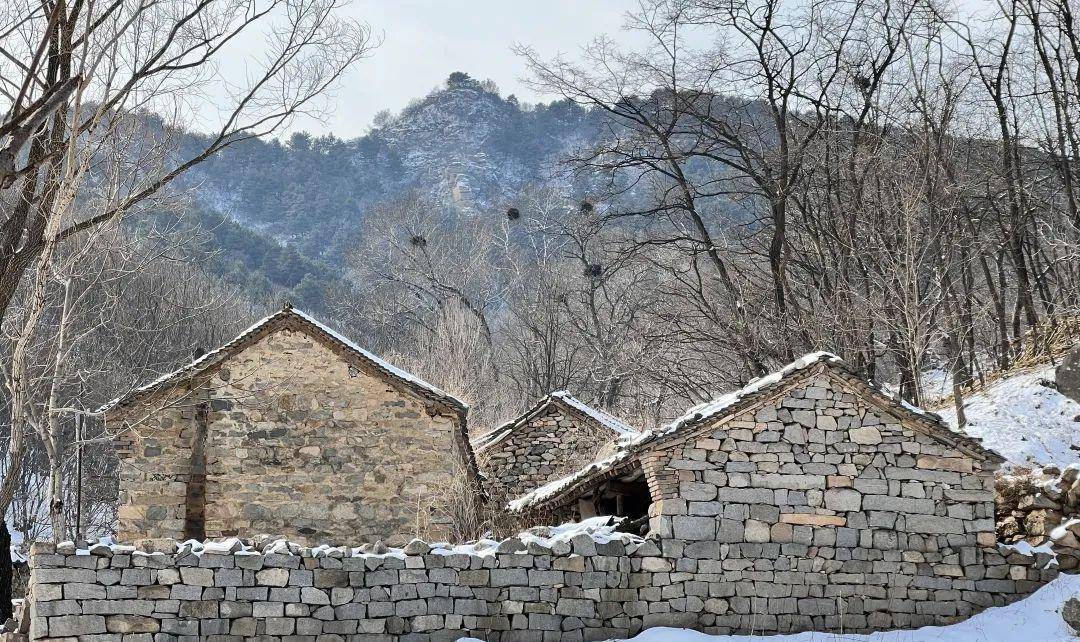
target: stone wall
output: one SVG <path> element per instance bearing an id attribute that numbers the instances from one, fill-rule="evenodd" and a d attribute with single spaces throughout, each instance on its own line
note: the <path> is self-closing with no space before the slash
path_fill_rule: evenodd
<path id="1" fill-rule="evenodd" d="M 137 408 L 126 416 L 137 427 L 123 433 L 116 442 L 119 464 L 119 491 L 117 515 L 119 537 L 129 541 L 141 537 L 183 538 L 185 528 L 187 483 L 192 473 L 192 451 L 195 433 L 195 414 L 199 404 L 206 403 L 204 391 L 193 392 L 187 389 L 178 391 L 168 398 L 156 401 L 152 406 Z"/>
<path id="2" fill-rule="evenodd" d="M 421 398 L 408 394 L 379 376 L 363 371 L 303 332 L 282 330 L 269 335 L 231 358 L 193 392 L 182 389 L 108 417 L 113 424 L 125 421 L 138 425 L 121 438 L 119 537 L 124 541 L 161 537 L 182 538 L 187 507 L 193 502 L 205 502 L 205 535 L 209 537 L 276 532 L 308 543 L 337 542 L 355 538 L 403 542 L 418 534 L 433 537 L 447 536 L 449 495 L 461 483 L 464 468 L 459 442 L 461 418 L 451 413 L 437 414 Z M 206 468 L 205 498 L 187 496 L 193 456 L 200 433 L 205 440 Z"/>
<path id="3" fill-rule="evenodd" d="M 594 459 L 601 447 L 613 441 L 617 434 L 611 430 L 569 412 L 553 401 L 543 412 L 512 429 L 506 437 L 478 449 L 476 454 L 478 467 L 485 478 L 489 495 L 495 499 L 513 498 L 579 468 L 583 463 Z"/>
<path id="4" fill-rule="evenodd" d="M 1050 543 L 1057 553 L 1059 568 L 1064 571 L 1080 570 L 1080 465 L 1074 464 L 1063 471 L 1055 467 L 1046 467 L 1039 471 L 1019 469 L 998 476 L 996 486 L 997 520 L 997 533 L 1000 541 L 1008 543 L 1026 542 L 1037 547 Z"/>
<path id="5" fill-rule="evenodd" d="M 98 545 L 79 552 L 71 544 L 33 546 L 31 564 L 30 639 L 99 642 L 142 642 L 177 640 L 331 641 L 454 640 L 466 634 L 492 642 L 595 640 L 626 637 L 652 626 L 681 626 L 722 634 L 740 628 L 730 614 L 750 609 L 756 613 L 755 633 L 798 630 L 847 631 L 949 623 L 1032 591 L 1055 574 L 1035 568 L 1033 559 L 1013 552 L 1008 558 L 989 549 L 980 555 L 981 581 L 940 575 L 921 562 L 909 574 L 840 578 L 827 585 L 823 575 L 745 564 L 748 555 L 774 555 L 778 564 L 789 555 L 809 552 L 798 545 L 729 544 L 647 539 L 601 531 L 549 538 L 528 535 L 476 547 L 436 548 L 414 541 L 403 550 L 363 553 L 356 549 L 304 549 L 278 542 L 258 548 L 236 542 L 204 550 L 167 544 L 162 552 L 135 552 L 134 547 Z M 858 581 L 875 586 L 881 595 L 849 590 Z"/>
<path id="6" fill-rule="evenodd" d="M 1010 577 L 987 569 L 987 558 L 995 556 L 994 466 L 959 440 L 949 446 L 950 435 L 929 436 L 941 428 L 916 416 L 901 420 L 857 382 L 826 367 L 744 410 L 682 430 L 641 457 L 654 501 L 650 509 L 650 530 L 666 540 L 673 538 L 672 551 L 723 559 L 724 575 L 736 591 L 725 613 L 717 615 L 717 624 L 734 630 L 823 629 L 837 618 L 837 597 L 848 601 L 849 629 L 907 627 L 967 613 L 990 602 L 989 594 L 1014 588 Z"/>

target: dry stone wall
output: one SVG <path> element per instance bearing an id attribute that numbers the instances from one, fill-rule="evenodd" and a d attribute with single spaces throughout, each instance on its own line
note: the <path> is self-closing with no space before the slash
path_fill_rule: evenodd
<path id="1" fill-rule="evenodd" d="M 864 391 L 833 370 L 826 369 L 737 415 L 684 432 L 642 457 L 653 498 L 649 525 L 675 555 L 722 559 L 723 576 L 732 591 L 715 623 L 726 630 L 833 629 L 843 614 L 848 630 L 909 627 L 964 616 L 993 603 L 992 595 L 1027 589 L 1040 578 L 996 563 L 993 465 L 930 436 L 910 419 L 904 422 L 870 401 Z"/>
<path id="2" fill-rule="evenodd" d="M 182 538 L 194 441 L 199 432 L 200 404 L 204 404 L 206 473 L 205 502 L 205 536 L 215 537 L 275 532 L 308 543 L 356 539 L 404 542 L 415 536 L 446 537 L 448 525 L 447 494 L 459 485 L 464 474 L 457 415 L 432 413 L 422 399 L 405 393 L 382 378 L 360 370 L 305 333 L 281 329 L 229 359 L 224 366 L 194 392 L 179 389 L 169 398 L 125 409 L 123 415 L 109 417 L 111 422 L 127 421 L 140 424 L 121 438 L 119 539 Z"/>
<path id="3" fill-rule="evenodd" d="M 593 460 L 601 448 L 614 440 L 617 435 L 611 430 L 570 413 L 553 401 L 545 411 L 513 429 L 505 438 L 479 449 L 476 455 L 479 469 L 486 479 L 489 496 L 498 500 L 516 497 L 581 467 L 583 463 Z"/>
<path id="4" fill-rule="evenodd" d="M 730 615 L 754 601 L 756 633 L 814 629 L 832 631 L 948 623 L 1028 593 L 1055 574 L 1037 567 L 1046 562 L 1016 553 L 1000 554 L 991 549 L 982 553 L 983 584 L 924 572 L 891 574 L 879 597 L 848 590 L 844 579 L 793 570 L 768 570 L 760 564 L 770 554 L 777 560 L 806 549 L 655 539 L 613 534 L 610 529 L 558 538 L 524 536 L 484 544 L 482 553 L 466 547 L 439 548 L 414 540 L 402 550 L 366 553 L 346 548 L 302 548 L 279 541 L 260 550 L 250 541 L 199 551 L 189 545 L 164 544 L 164 550 L 142 552 L 128 546 L 96 546 L 77 552 L 72 544 L 33 546 L 29 639 L 98 642 L 154 642 L 255 640 L 289 642 L 348 640 L 358 642 L 455 640 L 468 635 L 492 642 L 600 640 L 627 637 L 654 625 L 689 627 L 720 634 L 740 629 Z M 757 547 L 758 563 L 746 563 L 747 546 Z"/>
<path id="5" fill-rule="evenodd" d="M 996 486 L 997 514 L 997 531 L 999 540 L 1008 543 L 1024 542 L 1036 546 L 1050 545 L 1057 554 L 1059 568 L 1064 571 L 1080 571 L 1080 465 L 1073 465 L 1062 471 L 1054 466 L 1035 471 L 1022 469 L 999 475 Z"/>

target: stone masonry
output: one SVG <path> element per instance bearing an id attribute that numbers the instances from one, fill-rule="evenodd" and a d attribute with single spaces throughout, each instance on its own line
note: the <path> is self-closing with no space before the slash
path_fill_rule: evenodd
<path id="1" fill-rule="evenodd" d="M 781 620 L 804 619 L 821 631 L 862 630 L 888 619 L 900 627 L 947 623 L 1033 590 L 1054 572 L 1037 570 L 1033 557 L 988 551 L 980 558 L 987 572 L 986 587 L 964 586 L 956 578 L 926 575 L 887 589 L 877 598 L 841 590 L 822 596 L 749 597 L 747 587 L 772 585 L 779 577 L 744 563 L 737 545 L 579 533 L 567 539 L 510 538 L 485 552 L 463 552 L 463 547 L 434 549 L 420 540 L 386 554 L 358 554 L 355 549 L 280 547 L 231 553 L 226 549 L 197 553 L 187 544 L 178 552 L 174 542 L 158 553 L 135 552 L 133 547 L 97 545 L 77 553 L 71 544 L 34 546 L 31 561 L 30 639 L 99 642 L 153 642 L 259 640 L 266 642 L 369 642 L 454 640 L 468 635 L 492 642 L 571 642 L 629 637 L 651 626 L 683 626 L 719 633 L 731 630 L 730 615 L 752 600 L 757 602 L 763 632 L 775 628 Z M 824 585 L 824 575 L 806 576 L 798 593 L 817 593 Z M 768 615 L 781 609 L 791 615 Z M 902 588 L 904 597 L 889 595 Z"/>
<path id="2" fill-rule="evenodd" d="M 515 497 L 580 467 L 583 462 L 593 460 L 601 449 L 618 437 L 635 431 L 611 416 L 589 407 L 565 393 L 552 393 L 523 415 L 474 441 L 478 468 L 485 478 L 485 484 L 490 496 L 495 499 Z"/>
<path id="3" fill-rule="evenodd" d="M 464 407 L 457 407 L 371 365 L 307 319 L 285 309 L 235 342 L 207 368 L 198 368 L 163 391 L 114 405 L 106 412 L 109 425 L 124 428 L 117 441 L 120 463 L 119 539 L 126 541 L 153 538 L 217 537 L 275 532 L 306 543 L 338 542 L 356 538 L 402 543 L 418 535 L 447 536 L 449 495 L 474 474 L 464 426 Z"/>
<path id="4" fill-rule="evenodd" d="M 1011 570 L 996 564 L 994 472 L 1002 459 L 968 437 L 950 432 L 937 418 L 892 399 L 846 369 L 836 356 L 822 354 L 810 355 L 773 375 L 695 409 L 669 426 L 624 444 L 617 455 L 591 464 L 552 485 L 559 490 L 547 497 L 543 488 L 510 504 L 517 509 L 557 512 L 603 480 L 637 467 L 643 468 L 651 496 L 650 529 L 670 555 L 722 560 L 723 578 L 733 592 L 714 622 L 720 630 L 774 632 L 822 630 L 843 613 L 849 630 L 904 628 L 965 615 L 995 603 L 1016 588 Z"/>
<path id="5" fill-rule="evenodd" d="M 651 449 L 642 460 L 655 502 L 650 509 L 651 529 L 660 536 L 708 548 L 727 544 L 725 560 L 737 593 L 717 622 L 734 630 L 821 630 L 816 627 L 845 612 L 849 630 L 904 628 L 967 614 L 995 603 L 993 594 L 1013 591 L 1016 578 L 986 562 L 996 554 L 993 472 L 998 462 L 961 440 L 939 434 L 939 428 L 908 411 L 903 421 L 844 373 L 819 364 L 770 397 L 728 419 L 688 427 Z"/>
<path id="6" fill-rule="evenodd" d="M 260 639 L 265 640 L 452 640 L 466 634 L 492 642 L 624 638 L 652 626 L 690 627 L 712 633 L 858 632 L 948 624 L 1030 593 L 1058 573 L 1044 554 L 1031 558 L 996 543 L 994 471 L 1002 459 L 972 439 L 949 431 L 934 415 L 906 406 L 854 375 L 833 355 L 815 354 L 687 414 L 663 429 L 619 440 L 608 455 L 509 504 L 517 510 L 552 509 L 571 502 L 603 481 L 643 470 L 651 499 L 648 537 L 578 534 L 568 541 L 546 540 L 546 528 L 481 549 L 411 542 L 402 550 L 386 551 L 382 544 L 351 549 L 278 544 L 197 551 L 168 542 L 139 544 L 143 548 L 98 546 L 76 553 L 73 546 L 35 545 L 31 563 L 32 639 L 75 639 L 99 642 Z M 304 358 L 276 369 L 270 364 L 281 355 L 314 350 L 303 336 L 280 331 L 281 344 L 271 346 L 245 370 L 233 365 L 208 390 L 206 527 L 216 529 L 220 463 L 214 435 L 245 454 L 288 436 L 303 413 L 259 424 L 266 415 L 213 403 L 218 389 L 234 390 L 224 399 L 254 398 L 268 372 L 304 372 Z M 272 465 L 258 458 L 251 478 L 279 501 L 307 501 L 279 479 L 258 474 L 291 465 L 304 492 L 329 495 L 318 509 L 332 515 L 338 484 L 307 482 L 314 466 L 298 453 L 304 442 L 287 442 Z M 315 512 L 243 523 L 246 508 L 225 498 L 229 517 L 253 528 L 288 534 L 295 523 L 319 524 Z M 366 519 L 333 522 L 338 542 L 375 540 Z M 326 408 L 330 402 L 296 403 L 273 396 L 284 414 Z M 198 435 L 181 411 L 169 429 Z M 325 469 L 352 475 L 359 457 Z M 226 441 L 265 427 L 268 433 L 251 442 Z M 169 507 L 190 489 L 166 486 Z M 391 475 L 402 459 L 372 467 Z M 150 447 L 180 449 L 167 439 Z M 228 421 L 254 421 L 241 430 Z M 367 489 L 352 502 L 364 506 Z M 350 392 L 349 399 L 377 393 Z"/>

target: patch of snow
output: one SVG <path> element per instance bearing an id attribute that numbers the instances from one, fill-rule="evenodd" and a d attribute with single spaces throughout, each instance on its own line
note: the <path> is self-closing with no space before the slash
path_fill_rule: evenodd
<path id="1" fill-rule="evenodd" d="M 251 541 L 233 537 L 220 540 L 188 540 L 176 543 L 178 552 L 196 555 L 211 554 L 255 555 L 262 554 L 297 555 L 303 557 L 328 557 L 395 558 L 404 559 L 408 556 L 402 548 L 387 547 L 383 552 L 373 552 L 356 547 L 343 547 L 324 544 L 311 547 L 305 547 L 282 538 L 267 542 L 260 551 Z M 520 533 L 514 537 L 525 543 L 536 543 L 549 548 L 555 543 L 568 541 L 584 533 L 598 543 L 617 541 L 640 543 L 644 539 L 637 535 L 616 531 L 619 519 L 606 516 L 601 516 L 555 526 L 539 527 Z M 484 557 L 494 555 L 503 540 L 486 539 L 454 545 L 444 542 L 430 543 L 431 552 L 440 555 L 462 554 Z M 97 547 L 108 547 L 113 554 L 164 555 L 162 551 L 148 552 L 137 550 L 135 546 L 115 543 L 111 538 L 87 540 L 87 548 L 74 549 L 74 555 L 93 555 Z M 59 546 L 75 547 L 71 541 L 61 542 Z"/>
<path id="2" fill-rule="evenodd" d="M 935 367 L 921 372 L 919 377 L 920 385 L 925 399 L 934 400 L 939 400 L 951 394 L 952 376 L 945 368 Z M 879 385 L 882 390 L 893 396 L 897 396 L 900 386 L 895 382 L 884 382 Z"/>
<path id="3" fill-rule="evenodd" d="M 728 636 L 708 635 L 690 630 L 661 627 L 649 629 L 634 637 L 628 642 L 965 642 L 1073 642 L 1077 640 L 1060 615 L 1061 606 L 1068 598 L 1080 596 L 1080 575 L 1062 575 L 1026 598 L 1008 606 L 990 608 L 964 621 L 953 625 L 925 627 L 913 630 L 900 630 L 861 634 L 822 632 L 807 632 L 763 637 L 739 635 Z M 474 638 L 461 638 L 457 642 L 481 642 Z"/>
<path id="4" fill-rule="evenodd" d="M 535 543 L 548 548 L 558 542 L 567 542 L 579 535 L 587 535 L 599 544 L 614 541 L 635 542 L 640 543 L 644 539 L 637 535 L 616 531 L 617 523 L 612 523 L 612 518 L 608 516 L 600 516 L 586 519 L 579 522 L 568 522 L 557 526 L 541 527 L 520 533 L 516 537 L 526 544 Z M 485 557 L 494 555 L 501 541 L 489 539 L 482 539 L 474 543 L 453 546 L 445 543 L 432 543 L 432 552 L 439 555 L 464 554 Z"/>
<path id="5" fill-rule="evenodd" d="M 998 544 L 999 549 L 1006 554 L 1014 552 L 1029 557 L 1034 557 L 1038 554 L 1045 554 L 1049 556 L 1049 560 L 1044 568 L 1049 568 L 1050 566 L 1057 565 L 1057 553 L 1053 550 L 1051 542 L 1046 542 L 1038 546 L 1034 546 L 1029 542 L 1024 539 L 1012 544 Z"/>
<path id="6" fill-rule="evenodd" d="M 920 382 L 922 390 L 925 396 L 924 398 L 933 399 L 941 398 L 951 394 L 952 390 L 952 376 L 945 368 L 933 368 L 922 373 L 920 377 Z"/>
<path id="7" fill-rule="evenodd" d="M 1080 523 L 1080 518 L 1072 518 L 1059 525 L 1050 532 L 1049 536 L 1052 541 L 1058 541 L 1065 537 L 1068 532 L 1069 528 Z"/>
<path id="8" fill-rule="evenodd" d="M 753 379 L 744 387 L 693 407 L 682 416 L 659 430 L 657 434 L 664 434 L 675 431 L 684 424 L 713 416 L 732 406 L 745 397 L 780 382 L 785 377 L 798 371 L 822 361 L 839 362 L 841 358 L 831 353 L 822 351 L 807 354 L 777 371 L 761 377 Z"/>
<path id="9" fill-rule="evenodd" d="M 1080 404 L 1039 382 L 1054 379 L 1054 366 L 1047 365 L 1006 377 L 965 399 L 965 412 L 967 423 L 962 432 L 981 438 L 984 445 L 1005 457 L 1011 465 L 1055 465 L 1064 467 L 1080 459 L 1080 422 L 1076 421 L 1080 414 Z M 953 430 L 958 430 L 955 410 L 950 406 L 939 411 L 940 415 Z"/>

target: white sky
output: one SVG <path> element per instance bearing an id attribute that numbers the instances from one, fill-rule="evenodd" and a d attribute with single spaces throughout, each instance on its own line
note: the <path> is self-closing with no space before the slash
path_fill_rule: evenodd
<path id="1" fill-rule="evenodd" d="M 375 114 L 385 109 L 398 112 L 412 99 L 422 97 L 445 81 L 452 71 L 463 71 L 478 79 L 493 79 L 503 95 L 516 94 L 521 101 L 532 102 L 554 98 L 535 94 L 520 82 L 526 72 L 523 61 L 510 51 L 514 43 L 531 46 L 546 59 L 561 53 L 574 58 L 584 44 L 601 35 L 631 46 L 641 44 L 645 36 L 623 30 L 625 14 L 638 6 L 638 0 L 353 0 L 346 13 L 369 24 L 384 43 L 345 77 L 327 103 L 332 107 L 321 121 L 306 117 L 298 118 L 290 129 L 333 134 L 346 139 L 365 134 Z M 986 0 L 954 0 L 964 12 L 979 14 L 993 6 Z"/>
<path id="2" fill-rule="evenodd" d="M 527 103 L 544 99 L 525 88 L 520 81 L 525 72 L 523 61 L 509 50 L 516 43 L 532 46 L 546 58 L 559 53 L 575 54 L 581 46 L 600 34 L 624 41 L 632 37 L 621 29 L 625 12 L 638 5 L 636 0 L 355 0 L 348 13 L 370 24 L 384 39 L 383 45 L 345 77 L 331 102 L 335 107 L 324 123 L 302 118 L 291 127 L 317 133 L 330 132 L 347 139 L 364 134 L 376 113 L 386 108 L 396 112 L 414 98 L 425 96 L 452 72 L 461 70 L 476 78 L 495 80 L 503 96 L 513 93 Z"/>

